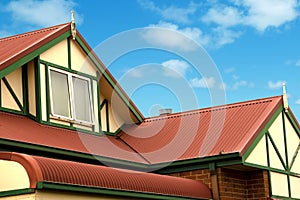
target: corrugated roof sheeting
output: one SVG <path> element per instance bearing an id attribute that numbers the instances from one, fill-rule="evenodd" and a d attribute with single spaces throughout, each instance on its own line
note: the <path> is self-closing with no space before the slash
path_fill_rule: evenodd
<path id="1" fill-rule="evenodd" d="M 69 30 L 70 23 L 65 23 L 67 24 L 63 24 L 43 29 L 22 34 L 0 39 L 0 70 L 4 69 L 9 65 L 15 62 L 19 59 L 23 57 L 45 44 L 51 41 L 51 40 Z"/>
<path id="2" fill-rule="evenodd" d="M 40 124 L 24 116 L 17 115 L 3 112 L 0 112 L 0 138 L 15 141 L 26 143 L 61 149 L 64 150 L 106 157 L 135 162 L 142 163 L 147 163 L 129 147 L 120 140 L 112 136 L 99 136 L 61 128 Z"/>
<path id="3" fill-rule="evenodd" d="M 89 187 L 134 192 L 173 196 L 178 197 L 208 199 L 212 198 L 210 189 L 204 184 L 194 180 L 162 175 L 125 170 L 117 169 L 103 166 L 99 166 L 82 163 L 61 160 L 15 153 L 0 153 L 0 158 L 19 162 L 20 164 L 24 166 L 28 174 L 32 181 L 36 182 L 46 182 Z"/>
<path id="4" fill-rule="evenodd" d="M 171 162 L 177 160 L 181 160 L 197 158 L 237 152 L 243 154 L 246 149 L 259 133 L 282 103 L 282 96 L 274 97 L 227 105 L 174 114 L 146 119 L 140 126 L 126 126 L 121 134 L 121 138 L 152 163 Z"/>

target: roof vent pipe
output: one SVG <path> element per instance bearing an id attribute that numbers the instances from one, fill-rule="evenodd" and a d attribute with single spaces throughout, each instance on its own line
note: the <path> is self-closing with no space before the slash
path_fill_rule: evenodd
<path id="1" fill-rule="evenodd" d="M 159 115 L 162 116 L 170 114 L 172 114 L 172 109 L 170 108 L 166 108 L 164 109 L 160 109 L 159 111 Z"/>

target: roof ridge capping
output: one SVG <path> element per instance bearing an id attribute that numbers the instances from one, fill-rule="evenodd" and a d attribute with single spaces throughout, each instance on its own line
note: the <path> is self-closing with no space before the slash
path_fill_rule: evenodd
<path id="1" fill-rule="evenodd" d="M 0 42 L 3 42 L 11 40 L 20 38 L 33 35 L 36 34 L 49 31 L 51 30 L 58 29 L 61 27 L 65 27 L 66 25 L 70 25 L 70 22 L 62 24 L 49 27 L 44 28 L 31 31 L 23 33 L 22 33 L 15 35 L 9 36 L 2 38 L 0 38 Z"/>
<path id="2" fill-rule="evenodd" d="M 162 116 L 157 116 L 146 118 L 144 122 L 148 122 L 162 120 L 173 118 L 188 116 L 198 114 L 200 113 L 211 112 L 233 108 L 246 106 L 263 103 L 270 102 L 276 99 L 282 99 L 282 95 L 278 95 L 280 96 L 277 96 L 262 98 L 251 100 L 238 102 L 227 104 L 209 107 L 197 109 L 195 110 L 186 111 L 174 113 Z"/>

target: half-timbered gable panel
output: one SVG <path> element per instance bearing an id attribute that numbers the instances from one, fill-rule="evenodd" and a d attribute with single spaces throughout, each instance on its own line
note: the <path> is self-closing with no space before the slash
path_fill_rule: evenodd
<path id="1" fill-rule="evenodd" d="M 294 119 L 290 113 L 284 111 L 281 107 L 271 120 L 270 126 L 262 133 L 261 137 L 245 160 L 246 165 L 254 166 L 268 170 L 270 179 L 271 191 L 272 197 L 285 198 L 300 198 L 299 188 L 300 180 L 300 152 L 299 154 L 300 146 L 300 138 L 299 129 Z"/>

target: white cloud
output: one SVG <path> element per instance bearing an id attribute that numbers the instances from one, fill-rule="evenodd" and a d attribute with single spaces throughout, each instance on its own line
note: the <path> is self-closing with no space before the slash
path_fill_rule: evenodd
<path id="1" fill-rule="evenodd" d="M 185 51 L 191 51 L 197 48 L 196 42 L 204 46 L 208 44 L 210 39 L 207 35 L 206 37 L 199 28 L 189 28 L 191 27 L 180 29 L 179 26 L 171 23 L 164 22 L 160 22 L 157 24 L 153 24 L 149 26 L 151 28 L 145 30 L 143 33 L 142 38 L 146 40 L 149 43 L 160 46 L 173 49 Z"/>
<path id="2" fill-rule="evenodd" d="M 129 76 L 136 78 L 140 78 L 144 77 L 145 73 L 145 69 L 141 68 L 133 68 L 126 72 Z"/>
<path id="3" fill-rule="evenodd" d="M 162 22 L 155 25 L 151 25 L 151 27 L 156 27 L 167 28 L 184 34 L 196 41 L 202 45 L 208 47 L 218 48 L 228 44 L 232 43 L 244 33 L 245 27 L 251 27 L 263 33 L 267 28 L 278 28 L 296 19 L 299 15 L 299 11 L 300 4 L 295 0 L 231 0 L 226 3 L 215 1 L 204 1 L 207 3 L 199 3 L 199 4 L 191 3 L 185 7 L 177 7 L 173 5 L 162 7 L 150 0 L 139 0 L 140 5 L 145 8 L 160 15 L 163 21 L 170 21 L 181 24 L 197 23 L 191 19 L 196 17 L 206 24 L 207 32 L 203 33 L 201 29 L 197 27 L 180 27 L 174 23 Z M 155 42 L 162 44 L 169 47 L 177 47 L 181 46 L 183 50 L 192 50 L 191 46 L 188 44 L 183 44 L 183 41 L 174 36 L 168 38 L 167 34 L 159 33 L 156 31 L 153 36 L 147 35 L 147 37 Z M 202 9 L 200 10 L 200 5 Z"/>
<path id="4" fill-rule="evenodd" d="M 46 0 L 42 1 L 36 0 L 30 0 L 16 1 L 11 1 L 6 7 L 5 10 L 11 13 L 14 21 L 19 22 L 28 23 L 31 25 L 47 27 L 48 26 L 64 23 L 71 21 L 71 10 L 73 10 L 76 5 L 75 1 L 69 0 Z M 75 16 L 76 23 L 80 24 L 82 21 L 82 17 L 77 14 Z"/>
<path id="5" fill-rule="evenodd" d="M 252 88 L 256 85 L 254 83 L 243 80 L 241 80 L 236 82 L 235 82 L 230 89 L 233 90 L 237 90 L 241 87 L 245 87 Z"/>
<path id="6" fill-rule="evenodd" d="M 162 63 L 164 74 L 167 76 L 176 78 L 178 77 L 185 76 L 187 70 L 188 70 L 189 66 L 190 65 L 186 62 L 182 60 L 171 59 L 173 60 L 169 60 Z"/>
<path id="7" fill-rule="evenodd" d="M 244 17 L 244 24 L 252 26 L 258 30 L 263 31 L 269 27 L 278 27 L 297 18 L 299 14 L 297 10 L 298 5 L 297 0 L 244 0 L 243 4 L 248 10 L 248 15 Z"/>
<path id="8" fill-rule="evenodd" d="M 300 105 L 300 99 L 297 99 L 295 103 L 299 105 Z"/>
<path id="9" fill-rule="evenodd" d="M 246 0 L 242 1 L 232 0 L 233 5 L 224 5 L 216 4 L 211 8 L 208 11 L 206 15 L 202 17 L 202 21 L 209 23 L 214 23 L 219 26 L 226 27 L 230 27 L 240 25 L 250 26 L 262 32 L 271 27 L 278 27 L 284 24 L 294 20 L 299 16 L 298 9 L 299 5 L 296 0 Z"/>
<path id="10" fill-rule="evenodd" d="M 206 22 L 207 23 L 214 23 L 220 26 L 225 27 L 229 27 L 237 25 L 242 23 L 241 18 L 242 20 L 242 12 L 237 9 L 238 8 L 227 6 L 228 7 L 222 6 L 218 6 L 216 7 L 210 8 L 205 16 L 202 17 L 202 21 Z"/>
<path id="11" fill-rule="evenodd" d="M 232 43 L 244 33 L 241 30 L 240 26 L 245 26 L 252 27 L 261 32 L 263 32 L 268 28 L 273 27 L 277 28 L 283 25 L 296 19 L 299 15 L 298 8 L 299 10 L 299 5 L 296 0 L 242 0 L 244 1 L 236 0 L 232 0 L 231 3 L 226 5 L 221 3 L 216 3 L 208 9 L 207 13 L 201 17 L 202 21 L 211 26 L 212 30 L 213 30 L 211 34 L 213 39 L 211 39 L 212 43 L 217 47 Z"/>
<path id="12" fill-rule="evenodd" d="M 296 66 L 300 66 L 300 60 L 296 61 L 296 65 L 295 63 Z"/>
<path id="13" fill-rule="evenodd" d="M 282 81 L 280 80 L 276 82 L 268 81 L 268 88 L 274 90 L 282 88 L 283 83 L 285 83 L 285 81 Z"/>
<path id="14" fill-rule="evenodd" d="M 233 67 L 229 67 L 231 68 L 227 68 L 223 71 L 227 74 L 229 74 L 235 71 L 235 68 Z"/>
<path id="15" fill-rule="evenodd" d="M 199 88 L 212 88 L 214 87 L 216 82 L 214 78 L 215 77 L 204 77 L 200 79 L 199 78 L 195 78 L 191 80 L 190 81 L 190 85 L 191 83 L 192 87 Z"/>
<path id="16" fill-rule="evenodd" d="M 191 2 L 188 6 L 187 8 L 183 8 L 177 7 L 172 5 L 164 8 L 161 8 L 154 4 L 154 2 L 147 0 L 140 0 L 138 1 L 141 6 L 145 8 L 155 12 L 161 16 L 164 20 L 169 20 L 174 21 L 180 23 L 190 23 L 190 21 L 189 16 L 194 14 L 197 9 L 197 5 Z"/>
<path id="17" fill-rule="evenodd" d="M 220 47 L 225 45 L 228 44 L 232 43 L 243 34 L 242 33 L 241 31 L 234 31 L 225 27 L 219 26 L 213 29 L 214 34 L 213 41 L 215 47 Z"/>

